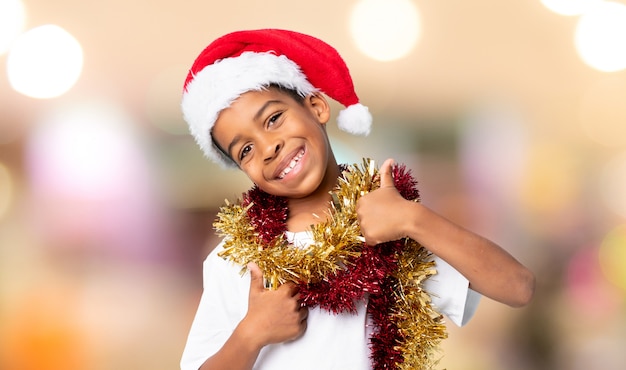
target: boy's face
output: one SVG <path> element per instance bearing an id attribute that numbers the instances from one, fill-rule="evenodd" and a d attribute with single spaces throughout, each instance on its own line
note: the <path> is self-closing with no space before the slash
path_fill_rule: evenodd
<path id="1" fill-rule="evenodd" d="M 213 127 L 212 134 L 215 141 L 238 165 L 259 188 L 270 194 L 292 198 L 303 198 L 318 190 L 327 176 L 329 163 L 335 163 L 325 129 L 325 125 L 330 116 L 330 109 L 326 100 L 317 93 L 306 97 L 303 102 L 296 101 L 291 95 L 274 88 L 261 91 L 252 91 L 243 94 L 227 108 L 222 111 Z"/>

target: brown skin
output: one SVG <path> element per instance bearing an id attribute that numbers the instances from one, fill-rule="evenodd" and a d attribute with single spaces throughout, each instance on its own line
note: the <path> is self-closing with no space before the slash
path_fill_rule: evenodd
<path id="1" fill-rule="evenodd" d="M 306 329 L 308 310 L 304 307 L 300 307 L 297 286 L 291 283 L 282 285 L 276 290 L 267 290 L 264 286 L 262 273 L 256 264 L 251 263 L 247 266 L 251 274 L 251 282 L 249 298 L 249 305 L 247 313 L 226 342 L 219 351 L 207 360 L 199 369 L 230 369 L 235 370 L 252 369 L 261 349 L 267 345 L 296 339 L 302 335 Z"/>
<path id="2" fill-rule="evenodd" d="M 340 173 L 324 127 L 330 118 L 330 108 L 325 98 L 320 94 L 309 95 L 301 102 L 275 88 L 270 88 L 266 91 L 249 92 L 242 95 L 228 108 L 221 112 L 213 128 L 212 134 L 215 141 L 238 165 L 255 184 L 268 193 L 288 198 L 289 211 L 288 229 L 292 231 L 306 230 L 327 213 L 330 199 L 329 193 L 335 186 Z M 497 301 L 516 307 L 528 304 L 534 292 L 534 275 L 497 245 L 449 221 L 418 203 L 405 200 L 394 187 L 390 169 L 392 162 L 387 160 L 381 168 L 381 188 L 362 197 L 356 206 L 362 232 L 368 245 L 407 237 L 412 238 L 449 263 L 465 276 L 474 290 Z M 296 285 L 285 284 L 275 291 L 264 290 L 262 280 L 262 273 L 255 264 L 250 264 L 251 282 L 248 312 L 222 348 L 205 362 L 201 369 L 220 369 L 247 370 L 252 368 L 262 348 L 267 345 L 297 339 L 306 331 L 307 309 L 300 307 Z"/>
<path id="3" fill-rule="evenodd" d="M 256 92 L 249 92 L 242 95 L 228 108 L 222 111 L 213 128 L 213 137 L 217 143 L 235 162 L 246 175 L 261 189 L 268 193 L 288 198 L 290 214 L 287 227 L 292 231 L 300 231 L 308 229 L 311 224 L 320 222 L 313 214 L 322 216 L 328 211 L 329 193 L 335 186 L 340 172 L 329 142 L 325 126 L 330 117 L 330 108 L 325 98 L 320 94 L 308 95 L 302 102 L 298 102 L 289 95 L 271 87 L 268 91 Z M 298 153 L 304 153 L 294 168 L 282 179 L 280 175 Z"/>
<path id="4" fill-rule="evenodd" d="M 520 307 L 529 303 L 534 293 L 535 281 L 534 274 L 496 244 L 453 223 L 419 203 L 408 201 L 401 196 L 394 186 L 391 169 L 394 160 L 387 160 L 380 168 L 381 188 L 362 197 L 357 204 L 357 214 L 363 234 L 367 243 L 372 245 L 405 237 L 415 240 L 454 267 L 470 281 L 471 288 L 490 298 L 513 307 Z"/>
<path id="5" fill-rule="evenodd" d="M 244 94 L 220 114 L 212 132 L 214 140 L 230 156 L 255 184 L 268 193 L 287 197 L 290 211 L 288 230 L 296 231 L 307 230 L 310 225 L 320 221 L 313 214 L 322 215 L 328 210 L 329 191 L 333 189 L 340 173 L 324 128 L 330 116 L 330 109 L 326 100 L 319 94 L 310 95 L 301 102 L 296 101 L 289 95 L 272 88 L 263 92 L 251 92 Z M 260 351 L 265 345 L 297 339 L 305 332 L 308 310 L 299 304 L 299 297 L 294 284 L 285 284 L 274 291 L 263 289 L 262 273 L 255 264 L 250 264 L 251 282 L 249 304 L 247 314 L 221 349 L 204 363 L 200 369 L 223 369 L 242 370 L 252 369 Z M 280 178 L 293 159 L 304 153 L 289 174 Z"/>

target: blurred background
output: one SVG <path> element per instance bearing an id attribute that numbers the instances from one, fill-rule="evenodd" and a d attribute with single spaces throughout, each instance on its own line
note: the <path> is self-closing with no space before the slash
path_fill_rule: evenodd
<path id="1" fill-rule="evenodd" d="M 180 1 L 148 0 L 0 0 L 0 205 L 0 368 L 4 370 L 53 369 L 176 369 L 201 292 L 201 263 L 217 242 L 211 225 L 224 198 L 234 199 L 249 187 L 248 179 L 237 171 L 223 171 L 202 157 L 182 119 L 179 106 L 183 80 L 196 55 L 214 38 L 235 30 L 270 27 L 291 29 L 317 36 L 336 47 L 349 65 L 361 101 L 370 107 L 375 124 L 368 138 L 349 137 L 331 125 L 329 131 L 340 161 L 352 163 L 367 155 L 380 163 L 389 156 L 408 165 L 418 180 L 423 202 L 445 216 L 499 243 L 537 274 L 537 291 L 532 304 L 516 310 L 484 298 L 474 319 L 462 329 L 450 325 L 439 368 L 460 370 L 541 369 L 625 369 L 626 361 L 626 1 L 366 0 L 300 2 L 281 0 Z"/>

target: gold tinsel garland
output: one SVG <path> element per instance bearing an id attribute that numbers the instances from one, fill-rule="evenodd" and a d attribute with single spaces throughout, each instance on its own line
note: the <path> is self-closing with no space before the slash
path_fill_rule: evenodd
<path id="1" fill-rule="evenodd" d="M 220 235 L 225 237 L 224 248 L 219 255 L 242 266 L 242 273 L 248 262 L 255 262 L 264 273 L 271 289 L 275 289 L 281 284 L 289 281 L 297 283 L 314 283 L 326 279 L 339 271 L 350 268 L 352 261 L 360 256 L 364 241 L 361 235 L 356 214 L 356 203 L 360 197 L 380 187 L 380 176 L 372 160 L 364 159 L 363 164 L 350 166 L 339 179 L 337 188 L 332 193 L 331 211 L 326 220 L 312 226 L 313 244 L 303 248 L 291 247 L 283 234 L 268 243 L 262 242 L 250 221 L 248 210 L 252 205 L 243 206 L 241 200 L 235 203 L 228 202 L 221 208 L 214 226 Z M 435 357 L 441 340 L 447 337 L 443 318 L 432 306 L 429 294 L 422 289 L 424 281 L 436 273 L 434 263 L 430 259 L 430 253 L 415 241 L 407 238 L 403 240 L 402 252 L 397 254 L 397 267 L 393 277 L 397 283 L 393 290 L 393 304 L 388 313 L 398 329 L 401 339 L 397 340 L 393 350 L 401 352 L 402 360 L 395 363 L 396 369 L 430 369 L 439 362 Z"/>

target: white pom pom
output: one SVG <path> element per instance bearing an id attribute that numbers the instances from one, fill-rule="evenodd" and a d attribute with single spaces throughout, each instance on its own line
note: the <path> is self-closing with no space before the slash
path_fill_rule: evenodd
<path id="1" fill-rule="evenodd" d="M 351 134 L 365 136 L 369 134 L 371 130 L 372 121 L 372 117 L 367 107 L 359 103 L 350 106 L 339 112 L 337 120 L 340 129 Z"/>

